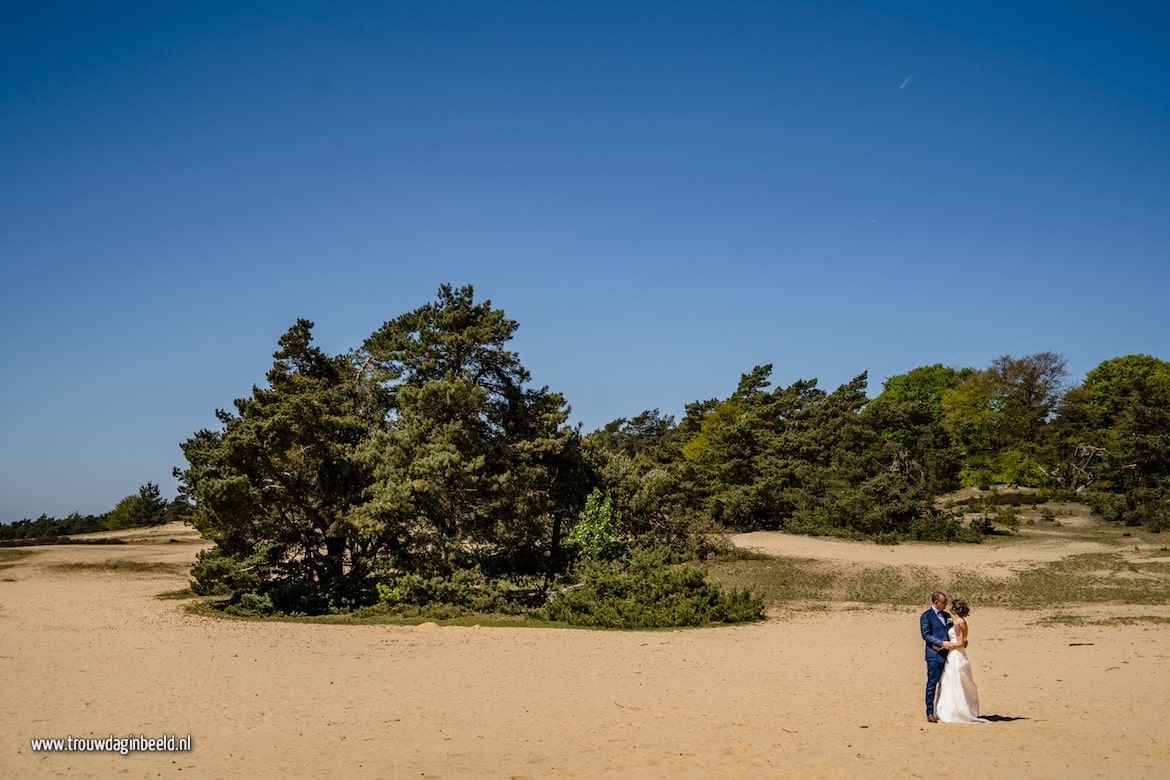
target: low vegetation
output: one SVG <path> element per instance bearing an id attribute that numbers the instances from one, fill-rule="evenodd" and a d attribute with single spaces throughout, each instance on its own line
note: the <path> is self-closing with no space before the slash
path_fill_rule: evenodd
<path id="1" fill-rule="evenodd" d="M 24 560 L 29 556 L 33 554 L 31 550 L 0 549 L 0 571 L 14 567 Z"/>
<path id="2" fill-rule="evenodd" d="M 623 564 L 586 559 L 579 566 L 575 578 L 580 582 L 558 593 L 533 616 L 572 625 L 605 628 L 638 629 L 703 626 L 721 623 L 743 623 L 762 619 L 764 615 L 764 600 L 749 588 L 725 589 L 707 578 L 705 569 L 690 565 L 668 566 L 663 555 L 646 552 Z"/>
<path id="3" fill-rule="evenodd" d="M 121 574 L 182 574 L 188 572 L 188 567 L 184 564 L 162 562 L 113 559 L 100 562 L 73 562 L 53 564 L 54 569 L 65 572 L 95 572 Z"/>
<path id="4" fill-rule="evenodd" d="M 977 605 L 1025 610 L 1057 610 L 1096 604 L 1161 606 L 1170 602 L 1170 554 L 1165 546 L 1153 547 L 1160 538 L 1149 533 L 1140 552 L 1129 546 L 1134 538 L 1097 530 L 1060 529 L 1060 537 L 1070 541 L 1085 540 L 1113 542 L 1116 551 L 1075 554 L 1052 562 L 1030 561 L 995 577 L 959 569 L 946 571 L 920 566 L 868 565 L 749 553 L 711 564 L 709 576 L 727 586 L 750 589 L 761 595 L 770 608 L 804 608 L 829 603 L 881 607 L 915 607 L 923 603 L 923 594 L 937 587 Z M 1037 542 L 1037 537 L 1012 542 L 1023 545 Z"/>

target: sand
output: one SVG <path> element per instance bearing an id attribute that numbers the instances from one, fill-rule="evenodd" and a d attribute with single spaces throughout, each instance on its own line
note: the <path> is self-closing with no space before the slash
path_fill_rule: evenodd
<path id="1" fill-rule="evenodd" d="M 1166 777 L 1170 745 L 1169 624 L 1049 626 L 1034 612 L 972 608 L 970 654 L 988 725 L 927 724 L 923 714 L 924 663 L 916 610 L 868 609 L 835 605 L 823 610 L 779 610 L 765 622 L 747 626 L 660 632 L 613 632 L 522 628 L 339 626 L 237 621 L 188 615 L 182 601 L 156 598 L 188 584 L 184 570 L 203 543 L 181 525 L 135 534 L 126 545 L 38 547 L 0 570 L 0 778 L 80 777 L 675 778 L 830 777 L 1019 778 Z M 990 546 L 878 545 L 753 533 L 736 540 L 750 547 L 815 558 L 1002 570 L 1082 550 L 1075 544 Z M 105 737 L 191 737 L 189 752 L 37 752 L 31 738 Z M 1078 609 L 1088 617 L 1126 615 L 1133 607 L 1095 606 Z M 137 562 L 119 569 L 99 566 L 112 561 Z"/>

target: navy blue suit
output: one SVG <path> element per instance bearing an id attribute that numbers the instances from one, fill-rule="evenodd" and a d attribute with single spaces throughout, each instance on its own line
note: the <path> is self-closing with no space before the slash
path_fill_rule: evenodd
<path id="1" fill-rule="evenodd" d="M 927 677 L 925 693 L 926 715 L 934 715 L 934 706 L 935 692 L 945 666 L 947 650 L 936 650 L 933 646 L 940 646 L 949 640 L 945 618 L 941 618 L 932 607 L 923 612 L 920 618 L 920 628 L 922 637 L 925 643 L 925 658 L 927 666 Z"/>

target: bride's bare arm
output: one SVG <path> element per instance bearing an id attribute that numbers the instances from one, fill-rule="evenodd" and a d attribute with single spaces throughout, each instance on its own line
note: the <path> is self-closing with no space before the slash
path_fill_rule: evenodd
<path id="1" fill-rule="evenodd" d="M 949 650 L 967 647 L 967 626 L 965 620 L 955 617 L 954 626 L 957 640 L 953 642 L 949 641 L 944 643 L 940 649 Z"/>
<path id="2" fill-rule="evenodd" d="M 964 618 L 957 618 L 955 621 L 956 638 L 955 647 L 964 648 L 968 646 L 968 626 Z"/>

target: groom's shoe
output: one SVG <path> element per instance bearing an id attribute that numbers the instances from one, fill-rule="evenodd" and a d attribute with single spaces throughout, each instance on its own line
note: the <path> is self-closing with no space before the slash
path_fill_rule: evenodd
<path id="1" fill-rule="evenodd" d="M 931 723 L 937 723 L 938 721 L 937 717 L 935 715 L 931 714 L 927 716 L 927 721 Z"/>

